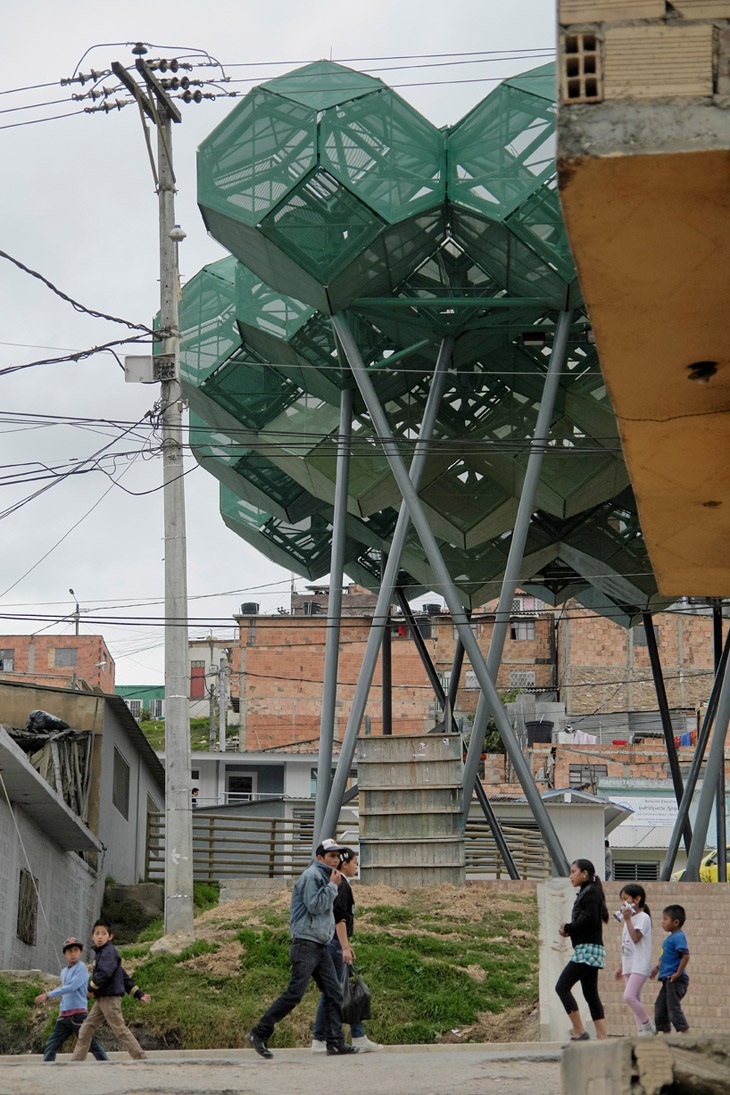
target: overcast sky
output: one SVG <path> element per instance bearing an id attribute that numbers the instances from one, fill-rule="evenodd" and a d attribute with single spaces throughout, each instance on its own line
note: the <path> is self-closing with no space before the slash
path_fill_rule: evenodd
<path id="1" fill-rule="evenodd" d="M 453 124 L 504 77 L 545 63 L 554 48 L 554 6 L 551 0 L 451 0 L 376 0 L 358 5 L 337 0 L 279 0 L 275 3 L 126 0 L 114 6 L 75 0 L 4 0 L 0 98 L 0 143 L 4 168 L 0 247 L 90 309 L 138 323 L 149 323 L 158 306 L 157 202 L 139 116 L 134 109 L 29 122 L 81 109 L 71 98 L 91 85 L 60 86 L 60 79 L 133 61 L 128 43 L 151 42 L 150 57 L 206 51 L 225 66 L 238 93 L 303 63 L 326 57 L 380 76 L 437 125 Z M 136 424 L 154 403 L 158 388 L 126 384 L 118 363 L 106 352 L 83 362 L 44 365 L 0 376 L 0 592 L 1 634 L 74 631 L 72 619 L 47 625 L 74 612 L 73 588 L 81 606 L 81 633 L 103 633 L 115 659 L 117 683 L 150 683 L 162 681 L 163 574 L 161 469 L 158 458 L 145 452 L 143 434 L 120 438 L 120 426 L 54 424 L 51 416 Z M 186 479 L 191 638 L 229 622 L 242 601 L 257 600 L 265 613 L 288 606 L 291 575 L 267 561 L 226 528 L 218 512 L 218 482 L 193 465 Z M 0 260 L 0 368 L 90 348 L 133 333 L 123 327 L 80 313 L 6 260 Z M 181 106 L 185 119 L 174 130 L 178 220 L 188 235 L 179 252 L 185 279 L 225 253 L 206 233 L 196 205 L 195 156 L 198 144 L 237 103 L 223 99 Z M 96 470 L 60 479 L 39 477 L 87 460 L 106 446 L 132 456 L 100 457 Z M 137 625 L 92 622 L 91 617 L 139 616 Z M 456 56 L 470 50 L 482 54 L 472 64 Z M 510 52 L 504 61 L 488 55 Z"/>

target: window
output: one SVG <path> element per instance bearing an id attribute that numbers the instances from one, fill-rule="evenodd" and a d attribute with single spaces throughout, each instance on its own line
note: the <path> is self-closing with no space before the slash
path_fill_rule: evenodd
<path id="1" fill-rule="evenodd" d="M 127 821 L 129 812 L 130 770 L 129 765 L 115 746 L 114 751 L 112 796 L 112 803 Z"/>
<path id="2" fill-rule="evenodd" d="M 238 802 L 249 801 L 254 797 L 256 789 L 256 773 L 249 773 L 251 774 L 229 775 L 227 781 L 227 794 L 226 799 L 228 805 L 232 805 Z"/>
<path id="3" fill-rule="evenodd" d="M 65 647 L 63 648 L 56 648 L 54 652 L 54 664 L 56 668 L 65 667 L 76 667 L 78 664 L 78 648 Z"/>
<path id="4" fill-rule="evenodd" d="M 534 619 L 510 620 L 510 639 L 518 641 L 526 641 L 535 639 L 535 623 Z"/>
<path id="5" fill-rule="evenodd" d="M 469 625 L 472 632 L 476 637 L 479 632 L 479 621 L 474 620 L 470 620 Z M 453 630 L 453 636 L 455 641 L 459 638 L 459 634 L 456 625 L 454 625 Z"/>
<path id="6" fill-rule="evenodd" d="M 535 671 L 519 670 L 510 671 L 509 680 L 510 689 L 517 688 L 536 688 L 536 675 Z"/>
<path id="7" fill-rule="evenodd" d="M 21 941 L 29 945 L 35 945 L 36 941 L 37 911 L 38 900 L 37 891 L 37 880 L 25 869 L 20 869 L 17 921 L 16 934 Z"/>
<path id="8" fill-rule="evenodd" d="M 585 790 L 595 794 L 598 780 L 608 776 L 607 764 L 569 764 L 569 786 L 578 790 Z"/>
<path id="9" fill-rule="evenodd" d="M 614 858 L 613 869 L 614 880 L 619 881 L 624 881 L 628 880 L 635 881 L 653 881 L 658 880 L 660 865 L 658 861 L 633 863 L 627 862 L 617 862 Z"/>
<path id="10" fill-rule="evenodd" d="M 0 649 L 0 671 L 7 672 L 12 672 L 14 668 L 14 649 Z"/>
<path id="11" fill-rule="evenodd" d="M 127 698 L 125 702 L 133 716 L 137 719 L 139 719 L 142 713 L 143 708 L 141 699 Z"/>
<path id="12" fill-rule="evenodd" d="M 395 638 L 411 638 L 413 631 L 404 618 L 399 618 L 391 624 L 391 635 Z M 421 616 L 415 618 L 416 626 L 423 640 L 432 639 L 432 621 L 430 616 Z"/>
<path id="13" fill-rule="evenodd" d="M 191 661 L 190 682 L 190 699 L 200 699 L 206 696 L 205 661 Z"/>
<path id="14" fill-rule="evenodd" d="M 159 719 L 164 717 L 164 699 L 151 699 L 149 706 L 150 717 L 154 719 Z"/>

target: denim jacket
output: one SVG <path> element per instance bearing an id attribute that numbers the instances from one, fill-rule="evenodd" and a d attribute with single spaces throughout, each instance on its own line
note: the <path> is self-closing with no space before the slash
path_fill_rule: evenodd
<path id="1" fill-rule="evenodd" d="M 327 943 L 334 936 L 335 924 L 332 908 L 338 891 L 337 885 L 329 881 L 332 868 L 316 860 L 302 874 L 293 888 L 290 912 L 290 921 L 291 935 L 293 939 L 304 939 L 320 943 Z"/>

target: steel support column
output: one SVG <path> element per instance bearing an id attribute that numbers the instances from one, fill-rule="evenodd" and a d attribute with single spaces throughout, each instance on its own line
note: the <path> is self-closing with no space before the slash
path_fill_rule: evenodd
<path id="1" fill-rule="evenodd" d="M 516 516 L 486 663 L 488 673 L 495 685 L 508 629 L 513 597 L 517 588 L 546 444 L 548 440 L 561 373 L 565 364 L 572 312 L 566 311 L 559 314 L 537 419 Z M 465 814 L 468 810 L 476 780 L 479 761 L 483 748 L 491 706 L 483 689 L 478 701 L 463 777 Z"/>
<path id="2" fill-rule="evenodd" d="M 642 612 L 642 617 L 653 680 L 656 692 L 667 752 L 670 771 L 676 800 L 679 808 L 683 795 L 683 785 L 671 719 L 662 672 L 651 612 Z M 686 851 L 689 852 L 692 836 L 692 831 L 688 818 L 683 826 L 683 837 Z"/>
<path id="3" fill-rule="evenodd" d="M 447 696 L 447 701 L 449 708 L 452 712 L 455 710 L 464 657 L 464 648 L 460 639 L 457 635 Z M 469 619 L 470 615 L 468 611 L 466 614 Z"/>
<path id="4" fill-rule="evenodd" d="M 336 333 L 364 400 L 406 507 L 426 553 L 438 587 L 443 594 L 481 689 L 485 692 L 513 766 L 550 854 L 557 874 L 568 875 L 569 864 L 526 761 L 522 753 L 469 622 L 461 604 L 458 592 L 452 580 L 413 483 L 398 452 L 398 447 L 344 316 L 340 314 L 332 318 Z"/>
<path id="5" fill-rule="evenodd" d="M 699 774 L 717 709 L 718 701 L 730 654 L 730 632 L 726 639 L 720 661 L 716 671 L 704 718 L 699 733 L 689 773 L 685 782 L 683 795 L 659 877 L 659 881 L 669 881 L 674 867 L 682 832 L 687 821 Z"/>
<path id="6" fill-rule="evenodd" d="M 392 649 L 390 627 L 390 612 L 391 606 L 389 601 L 386 609 L 387 619 L 381 633 L 381 688 L 382 720 L 382 734 L 386 736 L 392 735 Z M 387 564 L 387 553 L 381 551 L 381 582 L 382 582 Z"/>
<path id="7" fill-rule="evenodd" d="M 724 758 L 723 763 L 720 767 L 718 778 L 716 800 L 716 836 L 718 880 L 723 882 L 727 880 L 727 858 L 726 847 L 727 843 L 726 826 L 726 788 Z M 715 671 L 717 671 L 722 651 L 722 601 L 713 604 L 713 646 Z"/>
<path id="8" fill-rule="evenodd" d="M 385 572 L 382 577 L 373 618 L 332 785 L 322 824 L 322 831 L 334 834 L 380 648 L 383 630 L 389 617 L 389 609 L 397 581 L 401 558 L 410 524 L 408 508 L 401 506 L 388 554 Z M 445 385 L 453 347 L 453 338 L 448 337 L 442 340 L 437 359 L 410 471 L 413 483 L 417 490 L 425 465 L 429 443 L 434 429 Z"/>
<path id="9" fill-rule="evenodd" d="M 447 699 L 446 695 L 409 603 L 402 588 L 397 585 L 394 592 L 394 598 L 400 608 L 413 640 L 437 701 L 444 714 L 444 720 L 446 716 Z M 449 729 L 445 732 L 458 732 L 455 727 Z"/>
<path id="10" fill-rule="evenodd" d="M 344 564 L 352 425 L 352 389 L 345 386 L 341 392 L 334 507 L 324 671 L 313 838 L 313 851 L 322 838 L 322 823 L 331 786 L 332 753 L 336 705 Z"/>
<path id="11" fill-rule="evenodd" d="M 717 709 L 704 778 L 696 814 L 692 840 L 687 859 L 684 878 L 688 881 L 698 881 L 700 864 L 703 856 L 713 804 L 715 800 L 720 769 L 724 764 L 724 751 L 728 722 L 730 715 L 730 675 L 726 667 L 718 700 Z"/>

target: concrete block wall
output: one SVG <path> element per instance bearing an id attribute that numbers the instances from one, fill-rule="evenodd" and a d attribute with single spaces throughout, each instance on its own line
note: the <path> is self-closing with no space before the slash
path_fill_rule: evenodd
<path id="1" fill-rule="evenodd" d="M 652 916 L 654 961 L 658 962 L 665 934 L 662 929 L 662 909 L 670 904 L 680 904 L 686 909 L 687 919 L 684 929 L 690 949 L 690 962 L 687 970 L 690 982 L 683 1006 L 691 1031 L 701 1033 L 722 1030 L 730 1033 L 730 884 L 675 883 L 643 882 Z M 604 933 L 607 952 L 607 967 L 599 978 L 599 988 L 604 1005 L 610 1035 L 633 1035 L 636 1031 L 633 1016 L 622 1000 L 624 981 L 616 982 L 613 975 L 620 964 L 621 927 L 612 918 Z M 642 999 L 651 1017 L 658 990 L 657 982 L 647 981 L 642 994 Z M 620 882 L 608 882 L 605 886 L 610 913 L 619 908 Z"/>
<path id="2" fill-rule="evenodd" d="M 730 933 L 728 919 L 730 904 L 730 885 L 694 883 L 646 882 L 645 887 L 653 922 L 653 959 L 658 962 L 664 937 L 661 924 L 663 908 L 670 904 L 681 904 L 688 914 L 685 928 L 691 955 L 688 970 L 690 984 L 683 1006 L 691 1031 L 698 1034 L 730 1030 Z M 569 1029 L 567 1018 L 554 992 L 554 985 L 560 971 L 572 954 L 572 946 L 558 936 L 559 924 L 569 919 L 575 892 L 565 879 L 553 879 L 536 885 L 540 918 L 540 1024 L 542 1040 L 562 1040 Z M 611 918 L 604 931 L 607 959 L 606 967 L 599 975 L 599 992 L 605 1008 L 609 1037 L 622 1037 L 637 1034 L 633 1015 L 623 1003 L 624 982 L 615 980 L 615 971 L 620 965 L 621 926 Z M 642 992 L 642 999 L 651 1017 L 658 990 L 657 981 L 647 981 Z M 619 908 L 620 882 L 605 883 L 609 913 Z M 575 995 L 587 1029 L 593 1034 L 593 1026 L 578 985 Z"/>

